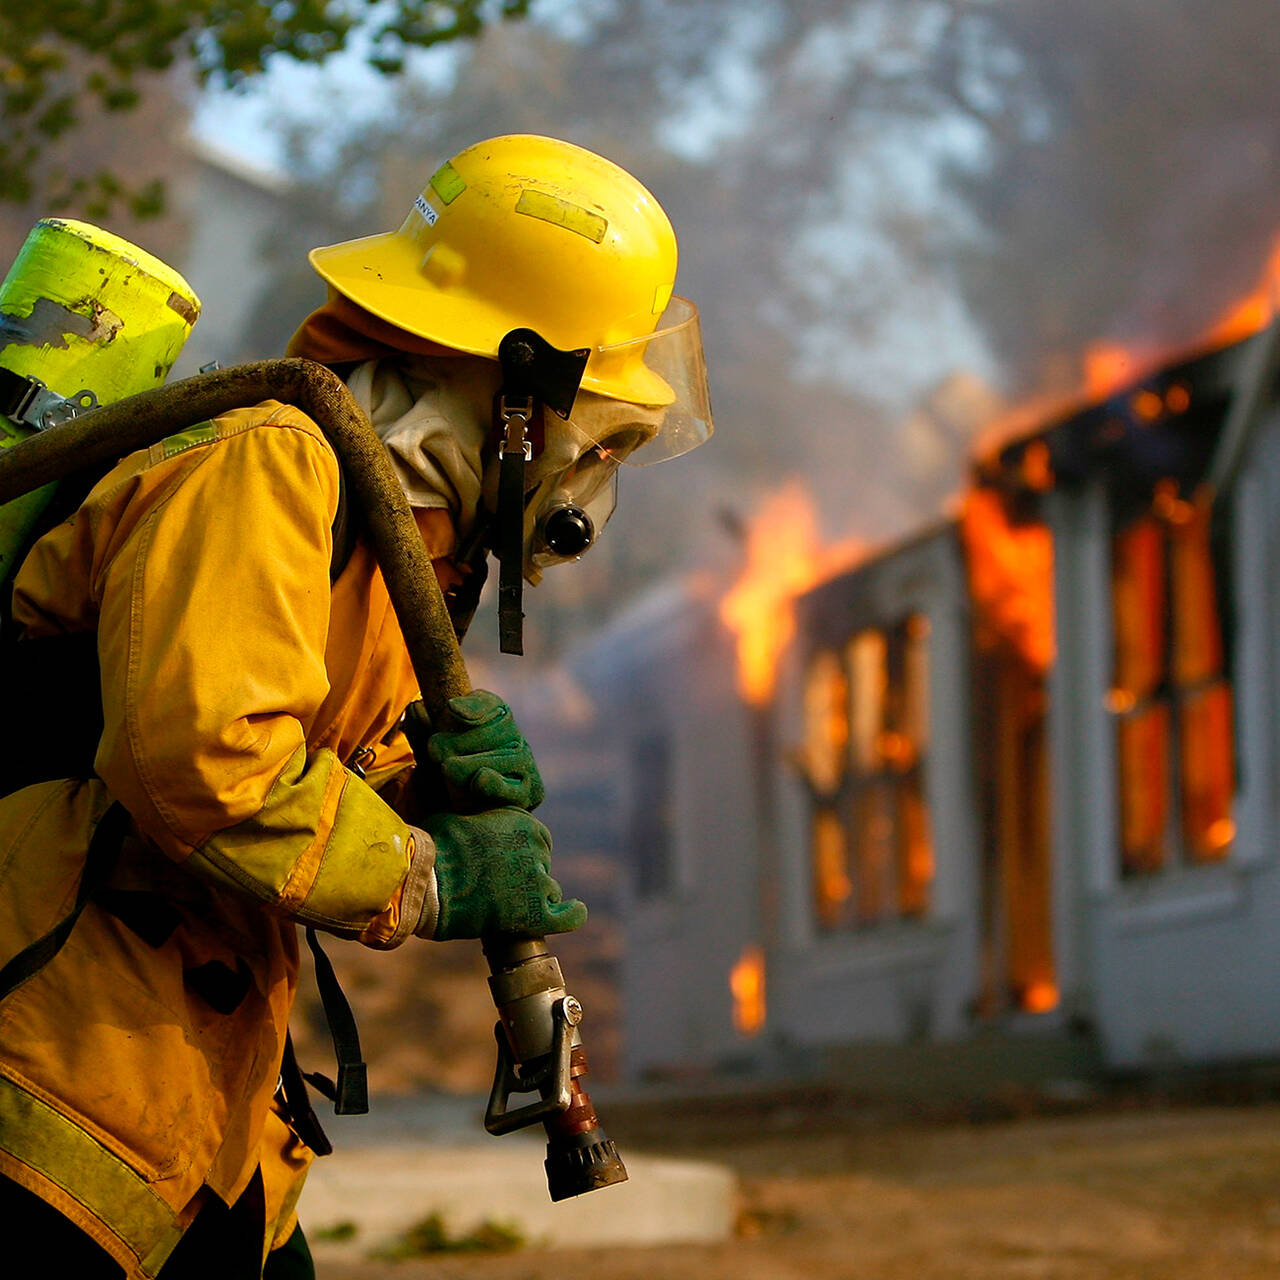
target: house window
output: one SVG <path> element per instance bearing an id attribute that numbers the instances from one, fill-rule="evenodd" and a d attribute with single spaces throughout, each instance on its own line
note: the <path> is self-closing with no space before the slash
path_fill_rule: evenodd
<path id="1" fill-rule="evenodd" d="M 1122 872 L 1132 876 L 1155 873 L 1176 865 L 1218 862 L 1228 855 L 1235 832 L 1233 817 L 1234 780 L 1232 691 L 1224 672 L 1222 631 L 1209 538 L 1208 502 L 1184 500 L 1171 480 L 1158 485 L 1151 508 L 1121 528 L 1113 538 L 1112 583 L 1115 640 L 1114 681 L 1106 701 L 1117 722 Z"/>
<path id="2" fill-rule="evenodd" d="M 928 744 L 928 620 L 914 614 L 892 627 L 862 629 L 839 652 L 822 651 L 811 660 L 805 686 L 806 739 L 801 757 L 812 798 L 811 843 L 816 919 L 824 930 L 871 925 L 890 919 L 923 915 L 928 909 L 933 873 L 933 850 L 924 786 L 924 762 Z"/>
<path id="3" fill-rule="evenodd" d="M 815 791 L 830 798 L 838 791 L 846 773 L 849 736 L 848 680 L 839 657 L 832 651 L 817 653 L 810 664 L 804 688 L 805 750 L 808 776 Z"/>

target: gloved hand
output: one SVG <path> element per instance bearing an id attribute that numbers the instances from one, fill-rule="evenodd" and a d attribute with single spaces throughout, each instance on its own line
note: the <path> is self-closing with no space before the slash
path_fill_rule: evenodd
<path id="1" fill-rule="evenodd" d="M 424 920 L 418 931 L 441 941 L 502 932 L 530 938 L 571 931 L 586 923 L 587 909 L 578 899 L 563 900 L 561 888 L 549 873 L 551 841 L 548 829 L 521 809 L 506 806 L 474 814 L 436 814 L 423 824 L 436 846 L 435 872 L 439 906 L 434 926 Z"/>
<path id="2" fill-rule="evenodd" d="M 449 701 L 441 724 L 428 740 L 428 757 L 440 768 L 451 807 L 461 813 L 512 805 L 530 812 L 546 798 L 543 784 L 531 750 L 516 724 L 510 708 L 493 693 L 477 690 Z"/>

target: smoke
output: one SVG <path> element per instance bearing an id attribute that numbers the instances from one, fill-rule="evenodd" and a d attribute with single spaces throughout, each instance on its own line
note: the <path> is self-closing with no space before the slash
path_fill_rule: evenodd
<path id="1" fill-rule="evenodd" d="M 1129 0 L 1121 4 L 1082 0 L 1068 8 L 1041 0 L 998 7 L 1006 36 L 1022 50 L 1043 88 L 1052 126 L 1046 139 L 1033 144 L 1015 139 L 1003 148 L 987 182 L 963 184 L 966 196 L 993 232 L 989 251 L 964 263 L 963 286 L 1004 368 L 1007 387 L 1016 393 L 1053 388 L 1084 344 L 1101 338 L 1144 347 L 1175 346 L 1190 341 L 1252 285 L 1280 227 L 1280 189 L 1273 177 L 1280 150 L 1280 85 L 1274 73 L 1280 48 L 1273 5 L 1251 0 L 1209 4 L 1194 0 Z"/>
<path id="2" fill-rule="evenodd" d="M 1280 222 L 1280 189 L 1273 177 L 1280 148 L 1280 41 L 1269 0 L 830 0 L 580 0 L 541 0 L 528 23 L 496 26 L 474 45 L 453 50 L 450 73 L 413 74 L 400 83 L 390 114 L 334 146 L 332 119 L 295 130 L 294 162 L 314 177 L 312 208 L 336 191 L 367 193 L 362 209 L 343 213 L 372 231 L 396 224 L 434 163 L 485 134 L 522 131 L 560 135 L 606 153 L 638 174 L 669 209 L 682 241 L 680 288 L 702 309 L 719 433 L 703 450 L 653 472 L 624 476 L 621 511 L 591 556 L 601 593 L 564 586 L 565 609 L 588 622 L 629 591 L 670 570 L 736 557 L 719 515 L 750 510 L 785 474 L 805 477 L 818 500 L 824 534 L 884 543 L 922 525 L 960 481 L 971 436 L 998 401 L 1076 385 L 1081 351 L 1095 339 L 1168 346 L 1195 336 L 1253 281 Z M 561 591 L 551 573 L 538 604 Z"/>

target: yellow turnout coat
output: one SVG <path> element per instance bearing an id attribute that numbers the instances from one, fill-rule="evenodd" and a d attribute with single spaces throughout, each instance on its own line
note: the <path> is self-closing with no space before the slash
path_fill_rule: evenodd
<path id="1" fill-rule="evenodd" d="M 0 1004 L 0 1172 L 47 1200 L 111 1253 L 132 1277 L 153 1276 L 209 1195 L 233 1203 L 261 1165 L 268 1204 L 265 1249 L 287 1237 L 310 1154 L 272 1106 L 298 970 L 298 921 L 378 947 L 394 946 L 411 932 L 433 856 L 373 788 L 410 762 L 397 720 L 417 692 L 404 644 L 371 552 L 361 542 L 331 589 L 331 531 L 339 496 L 338 463 L 316 426 L 296 408 L 268 402 L 189 429 L 123 460 L 99 483 L 77 513 L 38 542 L 15 582 L 15 616 L 30 636 L 97 630 L 105 721 L 93 778 L 36 784 L 0 800 L 0 964 L 54 926 L 72 908 L 91 832 L 113 798 L 126 807 L 133 827 L 101 898 L 88 905 L 59 955 Z M 431 511 L 420 521 L 432 555 L 448 551 L 448 516 Z M 369 782 L 344 766 L 359 758 Z"/>

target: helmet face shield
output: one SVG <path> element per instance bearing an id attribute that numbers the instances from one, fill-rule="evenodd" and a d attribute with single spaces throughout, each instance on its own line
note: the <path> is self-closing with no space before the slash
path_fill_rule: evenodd
<path id="1" fill-rule="evenodd" d="M 697 306 L 683 297 L 673 296 L 653 333 L 595 349 L 588 367 L 634 387 L 644 386 L 650 399 L 635 404 L 632 422 L 613 415 L 605 434 L 595 416 L 576 405 L 567 425 L 586 443 L 599 446 L 620 462 L 635 465 L 647 465 L 678 456 L 707 441 L 714 429 Z"/>
<path id="2" fill-rule="evenodd" d="M 594 350 L 588 368 L 596 364 L 613 381 L 644 389 L 648 400 L 637 403 L 582 387 L 567 422 L 547 416 L 547 444 L 538 464 L 545 477 L 530 501 L 531 522 L 526 523 L 527 566 L 538 572 L 550 566 L 578 559 L 595 541 L 615 507 L 619 466 L 654 464 L 687 452 L 711 437 L 713 424 L 697 307 L 683 298 L 673 296 L 655 332 Z"/>

